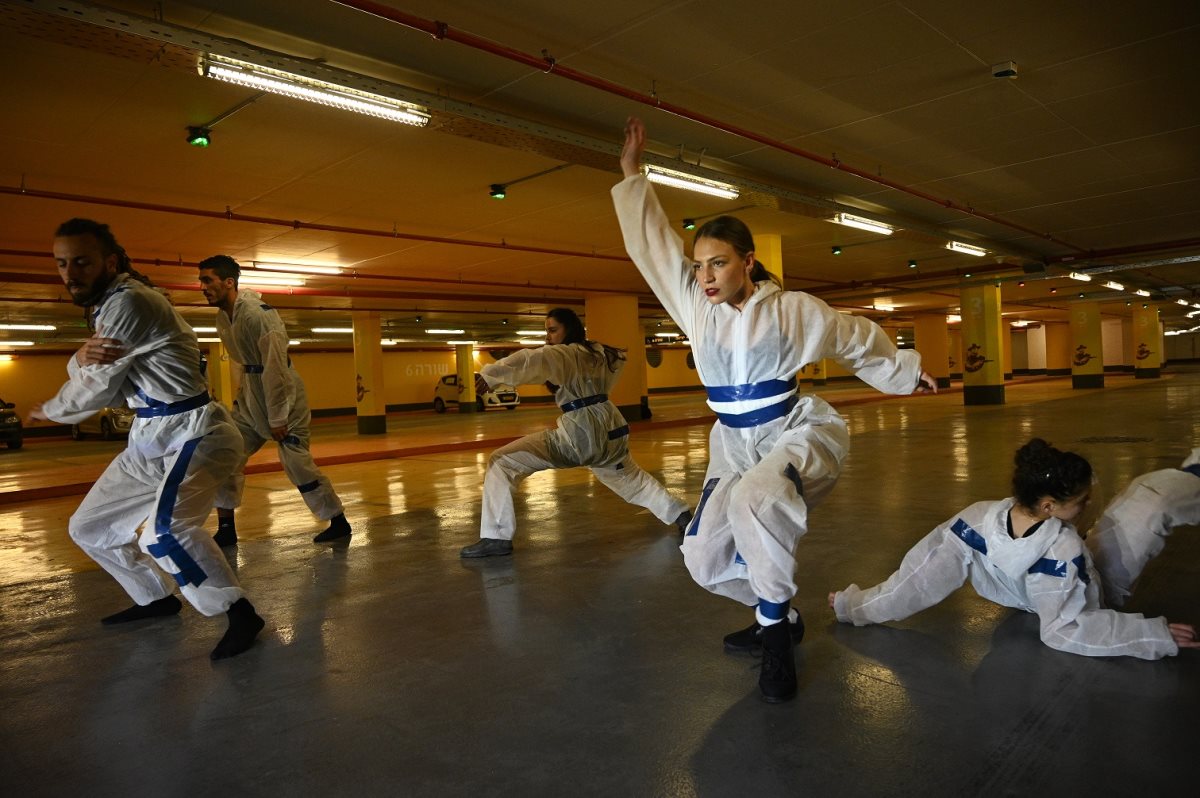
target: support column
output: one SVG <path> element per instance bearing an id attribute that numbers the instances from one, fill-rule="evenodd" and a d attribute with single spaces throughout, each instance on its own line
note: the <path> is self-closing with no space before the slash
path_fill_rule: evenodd
<path id="1" fill-rule="evenodd" d="M 1046 374 L 1053 376 L 1063 376 L 1071 374 L 1071 367 L 1072 355 L 1070 325 L 1059 323 L 1046 323 L 1044 327 L 1046 332 Z"/>
<path id="2" fill-rule="evenodd" d="M 386 406 L 383 373 L 380 314 L 375 311 L 353 311 L 353 343 L 356 378 L 356 400 L 357 430 L 359 435 L 386 434 Z"/>
<path id="3" fill-rule="evenodd" d="M 1134 374 L 1136 379 L 1159 378 L 1161 372 L 1162 352 L 1158 305 L 1151 303 L 1146 303 L 1145 307 L 1133 306 L 1132 340 L 1134 361 Z"/>
<path id="4" fill-rule="evenodd" d="M 472 413 L 481 410 L 478 403 L 478 396 L 475 386 L 475 370 L 474 348 L 472 344 L 455 344 L 456 371 L 458 383 L 459 413 Z"/>
<path id="5" fill-rule="evenodd" d="M 755 233 L 754 240 L 756 249 L 755 254 L 756 258 L 763 264 L 767 271 L 779 280 L 780 285 L 783 285 L 784 275 L 782 256 L 782 238 L 780 234 L 769 234 Z"/>
<path id="6" fill-rule="evenodd" d="M 962 335 L 964 351 L 964 405 L 1001 404 L 1005 403 L 1005 389 L 1003 381 L 1003 323 L 1001 315 L 1000 289 L 992 284 L 962 288 L 961 295 Z"/>
<path id="7" fill-rule="evenodd" d="M 209 344 L 206 359 L 206 366 L 207 378 L 211 395 L 218 401 L 228 408 L 232 408 L 236 393 L 237 386 L 234 382 L 231 361 L 228 351 L 222 343 L 218 342 Z"/>
<path id="8" fill-rule="evenodd" d="M 812 385 L 817 386 L 822 386 L 827 384 L 827 363 L 826 359 L 820 359 L 809 365 L 812 378 Z"/>
<path id="9" fill-rule="evenodd" d="M 938 388 L 950 388 L 949 340 L 948 327 L 944 314 L 922 314 L 914 317 L 914 327 L 915 347 L 922 357 L 922 366 L 935 380 Z"/>
<path id="10" fill-rule="evenodd" d="M 1013 335 L 1011 326 L 1002 320 L 1001 325 L 1002 359 L 1002 373 L 1004 381 L 1011 381 L 1013 378 Z"/>
<path id="11" fill-rule="evenodd" d="M 618 408 L 626 420 L 633 421 L 650 418 L 647 385 L 647 371 L 645 335 L 638 316 L 638 301 L 636 296 L 585 294 L 585 310 L 588 339 L 626 350 L 627 362 L 610 394 L 610 399 Z"/>
<path id="12" fill-rule="evenodd" d="M 1103 357 L 1103 346 L 1100 307 L 1098 302 L 1088 301 L 1073 304 L 1070 317 L 1072 385 L 1074 389 L 1104 388 Z"/>

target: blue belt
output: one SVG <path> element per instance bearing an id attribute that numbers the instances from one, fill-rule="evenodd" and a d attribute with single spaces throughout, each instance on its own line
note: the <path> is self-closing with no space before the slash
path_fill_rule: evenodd
<path id="1" fill-rule="evenodd" d="M 198 395 L 169 404 L 156 401 L 142 394 L 142 398 L 150 402 L 150 406 L 135 409 L 135 415 L 139 418 L 145 418 L 169 416 L 178 414 L 207 405 L 212 400 L 207 391 Z"/>
<path id="2" fill-rule="evenodd" d="M 569 412 L 604 402 L 608 400 L 607 394 L 598 394 L 570 401 L 560 406 L 560 409 L 564 412 Z"/>
<path id="3" fill-rule="evenodd" d="M 755 383 L 727 386 L 706 386 L 708 400 L 716 402 L 726 402 L 765 398 L 792 392 L 796 389 L 797 383 L 795 375 L 787 380 L 771 380 Z"/>
<path id="4" fill-rule="evenodd" d="M 726 426 L 736 428 L 744 428 L 758 426 L 785 416 L 793 409 L 800 399 L 795 393 L 784 400 L 748 413 L 734 414 L 716 413 L 720 423 Z"/>
<path id="5" fill-rule="evenodd" d="M 259 365 L 248 364 L 243 366 L 244 373 L 260 374 L 264 373 L 264 365 Z"/>

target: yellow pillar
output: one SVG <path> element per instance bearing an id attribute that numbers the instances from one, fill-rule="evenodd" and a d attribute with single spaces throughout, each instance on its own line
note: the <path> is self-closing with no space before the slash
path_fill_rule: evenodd
<path id="1" fill-rule="evenodd" d="M 754 240 L 756 249 L 755 256 L 762 263 L 769 273 L 775 276 L 779 281 L 780 285 L 783 285 L 784 275 L 782 255 L 782 243 L 780 234 L 769 234 L 755 233 Z"/>
<path id="2" fill-rule="evenodd" d="M 1162 361 L 1162 336 L 1160 331 L 1159 310 L 1157 304 L 1147 303 L 1144 308 L 1135 303 L 1133 308 L 1132 339 L 1134 354 L 1134 374 L 1136 379 L 1159 378 Z"/>
<path id="3" fill-rule="evenodd" d="M 962 335 L 964 351 L 964 405 L 1003 404 L 1005 400 L 1003 373 L 1003 322 L 1001 316 L 1000 289 L 994 285 L 963 287 L 961 294 Z"/>
<path id="4" fill-rule="evenodd" d="M 820 359 L 810 365 L 810 371 L 812 378 L 812 384 L 815 386 L 821 386 L 826 385 L 828 377 L 827 359 Z"/>
<path id="5" fill-rule="evenodd" d="M 921 354 L 923 367 L 935 380 L 939 388 L 950 388 L 950 351 L 947 321 L 944 314 L 919 314 L 914 317 L 914 338 L 916 350 Z"/>
<path id="6" fill-rule="evenodd" d="M 639 319 L 637 297 L 632 295 L 585 294 L 585 318 L 588 338 L 626 351 L 626 364 L 609 396 L 625 418 L 632 421 L 650 418 L 651 413 L 649 408 L 645 335 Z"/>
<path id="7" fill-rule="evenodd" d="M 208 344 L 207 363 L 206 368 L 210 394 L 218 401 L 230 409 L 236 396 L 237 386 L 234 382 L 230 357 L 227 350 L 221 342 Z"/>
<path id="8" fill-rule="evenodd" d="M 1072 349 L 1071 342 L 1071 335 L 1069 325 L 1058 323 L 1048 323 L 1044 324 L 1046 344 L 1046 375 L 1063 376 L 1071 374 Z"/>
<path id="9" fill-rule="evenodd" d="M 356 377 L 356 391 L 357 431 L 361 435 L 386 433 L 386 409 L 383 373 L 380 314 L 375 311 L 354 311 L 353 316 L 353 342 Z"/>
<path id="10" fill-rule="evenodd" d="M 1013 345 L 1012 336 L 1012 330 L 1011 326 L 1001 320 L 1002 332 L 1001 338 L 1002 344 L 1002 373 L 1005 381 L 1011 381 L 1013 377 L 1012 352 Z"/>
<path id="11" fill-rule="evenodd" d="M 474 348 L 472 344 L 455 344 L 456 368 L 458 383 L 459 413 L 468 413 L 475 412 L 481 409 L 478 404 L 478 397 L 475 387 L 475 367 Z"/>
<path id="12" fill-rule="evenodd" d="M 1132 319 L 1128 318 L 1123 318 L 1121 322 L 1122 336 L 1122 349 L 1121 372 L 1132 373 L 1134 370 L 1134 365 L 1135 361 L 1133 339 L 1133 326 Z"/>
<path id="13" fill-rule="evenodd" d="M 961 328 L 950 328 L 948 332 L 949 342 L 949 350 L 948 363 L 950 378 L 963 380 L 963 357 L 962 334 Z"/>
<path id="14" fill-rule="evenodd" d="M 1076 389 L 1104 388 L 1103 346 L 1100 307 L 1098 302 L 1089 301 L 1072 304 L 1070 317 L 1072 386 Z"/>

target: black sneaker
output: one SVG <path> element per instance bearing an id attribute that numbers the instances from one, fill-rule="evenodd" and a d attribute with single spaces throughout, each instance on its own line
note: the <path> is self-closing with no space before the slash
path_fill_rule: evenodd
<path id="1" fill-rule="evenodd" d="M 780 703 L 793 699 L 797 691 L 797 681 L 794 657 L 794 644 L 788 628 L 782 622 L 765 628 L 762 633 L 762 661 L 759 684 L 762 699 L 769 703 Z"/>
<path id="2" fill-rule="evenodd" d="M 745 653 L 758 654 L 762 647 L 762 639 L 763 627 L 756 621 L 748 627 L 727 635 L 723 638 L 725 651 L 731 653 Z M 796 622 L 788 622 L 793 645 L 798 645 L 804 637 L 805 627 L 802 618 L 798 613 Z"/>
<path id="3" fill-rule="evenodd" d="M 460 558 L 479 558 L 495 556 L 504 556 L 512 554 L 512 542 L 508 540 L 481 538 L 477 543 L 464 547 L 460 552 Z"/>
<path id="4" fill-rule="evenodd" d="M 218 530 L 213 537 L 214 542 L 221 548 L 238 545 L 238 540 L 235 526 L 218 526 Z"/>
<path id="5" fill-rule="evenodd" d="M 331 520 L 330 526 L 313 538 L 313 543 L 323 543 L 336 541 L 351 537 L 352 529 L 342 514 Z"/>

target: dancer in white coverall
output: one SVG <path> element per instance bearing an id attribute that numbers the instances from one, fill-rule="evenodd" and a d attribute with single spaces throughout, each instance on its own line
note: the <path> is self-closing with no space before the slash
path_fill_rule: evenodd
<path id="1" fill-rule="evenodd" d="M 626 501 L 646 508 L 664 523 L 675 523 L 682 530 L 690 519 L 687 506 L 635 463 L 628 451 L 629 426 L 607 395 L 625 364 L 624 352 L 586 339 L 584 325 L 572 309 L 555 308 L 546 317 L 547 346 L 519 351 L 493 364 L 482 366 L 480 374 L 489 386 L 545 383 L 554 390 L 556 402 L 563 411 L 556 428 L 526 436 L 492 453 L 485 476 L 481 520 L 481 540 L 461 550 L 462 558 L 511 555 L 516 523 L 512 495 L 516 483 L 535 472 L 555 468 L 589 467 L 598 480 Z"/>
<path id="2" fill-rule="evenodd" d="M 310 450 L 310 414 L 304 385 L 287 357 L 288 333 L 276 310 L 264 302 L 261 295 L 250 289 L 239 288 L 240 266 L 232 257 L 218 254 L 199 263 L 199 281 L 207 303 L 218 308 L 217 331 L 231 358 L 242 366 L 243 373 L 232 415 L 244 441 L 243 456 L 233 477 L 222 487 L 217 496 L 218 530 L 215 538 L 220 546 L 235 545 L 237 540 L 233 509 L 240 506 L 244 490 L 246 461 L 269 440 L 277 441 L 281 465 L 316 519 L 329 522 L 329 527 L 315 536 L 314 542 L 328 542 L 349 537 L 352 530 L 344 515 L 343 506 L 329 479 L 317 468 Z"/>
<path id="3" fill-rule="evenodd" d="M 728 215 L 711 220 L 697 231 L 690 259 L 639 166 L 646 136 L 640 120 L 628 121 L 621 163 L 626 178 L 612 191 L 627 250 L 663 306 L 691 341 L 697 371 L 719 420 L 710 434 L 710 460 L 701 499 L 683 545 L 686 564 L 694 579 L 706 589 L 758 608 L 754 625 L 725 637 L 726 650 L 764 650 L 759 684 L 765 701 L 790 700 L 796 689 L 793 645 L 802 634 L 803 624 L 788 604 L 797 592 L 795 546 L 807 529 L 807 513 L 835 484 L 848 449 L 847 425 L 832 407 L 819 397 L 797 395 L 795 375 L 805 366 L 824 358 L 835 358 L 872 386 L 887 393 L 911 394 L 922 384 L 934 391 L 934 381 L 923 371 L 916 351 L 898 351 L 884 331 L 868 319 L 839 313 L 812 295 L 781 290 L 754 257 L 754 240 L 743 222 Z"/>
<path id="4" fill-rule="evenodd" d="M 102 620 L 106 625 L 174 614 L 182 607 L 172 591 L 177 584 L 184 597 L 205 616 L 227 613 L 230 627 L 211 654 L 213 660 L 233 656 L 248 648 L 264 624 L 245 596 L 222 552 L 203 529 L 219 484 L 229 477 L 237 463 L 242 443 L 225 407 L 209 400 L 195 334 L 164 297 L 135 272 L 107 225 L 74 218 L 58 228 L 53 248 L 60 275 L 75 304 L 88 308 L 95 334 L 68 362 L 69 379 L 56 396 L 31 410 L 30 419 L 76 423 L 119 401 L 127 402 L 137 414 L 124 449 L 95 483 L 68 524 L 72 539 L 122 585 L 137 604 Z"/>
<path id="5" fill-rule="evenodd" d="M 974 503 L 933 530 L 906 554 L 898 570 L 884 582 L 864 591 L 854 584 L 828 597 L 839 621 L 862 625 L 901 620 L 938 603 L 969 580 L 981 598 L 1039 615 L 1041 640 L 1054 649 L 1089 656 L 1130 656 L 1149 660 L 1177 654 L 1180 648 L 1199 648 L 1194 627 L 1102 608 L 1100 585 L 1092 577 L 1082 540 L 1070 522 L 1080 514 L 1088 501 L 1093 473 L 1087 461 L 1075 453 L 1061 452 L 1036 437 L 1016 452 L 1012 498 Z"/>
<path id="6" fill-rule="evenodd" d="M 1104 602 L 1109 607 L 1122 607 L 1146 564 L 1161 552 L 1174 527 L 1200 524 L 1200 448 L 1195 448 L 1180 467 L 1153 471 L 1135 478 L 1126 489 L 1110 502 L 1097 522 L 1088 533 L 1086 543 L 1103 584 Z"/>

